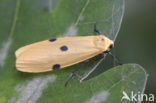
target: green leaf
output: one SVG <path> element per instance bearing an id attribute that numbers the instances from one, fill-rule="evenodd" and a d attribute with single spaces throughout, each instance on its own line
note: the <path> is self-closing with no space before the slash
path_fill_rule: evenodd
<path id="1" fill-rule="evenodd" d="M 132 91 L 137 94 L 138 92 L 142 93 L 144 90 L 146 83 L 147 79 L 147 75 L 143 68 L 140 66 L 136 64 L 126 64 L 124 65 L 115 67 L 96 77 L 85 82 L 79 83 L 81 84 L 74 83 L 70 83 L 66 88 L 62 86 L 65 84 L 60 80 L 66 80 L 62 76 L 55 81 L 54 83 L 50 83 L 49 86 L 50 88 L 45 89 L 43 97 L 38 100 L 39 103 L 47 102 L 70 103 L 72 102 L 77 103 L 121 103 L 121 99 L 123 95 L 122 92 L 125 91 L 130 97 L 130 94 Z M 123 103 L 129 103 L 130 101 L 123 100 Z M 133 103 L 138 103 L 134 101 Z M 61 85 L 56 85 L 56 84 L 60 84 Z"/>
<path id="2" fill-rule="evenodd" d="M 60 103 L 65 102 L 63 103 L 77 102 L 77 103 L 90 101 L 92 97 L 102 94 L 107 102 L 110 103 L 109 101 L 121 100 L 121 96 L 122 94 L 120 90 L 125 90 L 127 93 L 131 90 L 138 91 L 142 91 L 145 86 L 146 78 L 146 74 L 140 66 L 136 65 L 125 65 L 114 68 L 109 70 L 94 78 L 80 84 L 75 76 L 66 88 L 64 86 L 65 81 L 70 73 L 76 66 L 72 66 L 68 68 L 59 71 L 44 73 L 36 74 L 24 73 L 17 71 L 15 67 L 15 63 L 16 59 L 14 53 L 19 47 L 39 41 L 56 37 L 61 36 L 89 35 L 95 35 L 93 30 L 93 26 L 96 20 L 98 22 L 97 27 L 103 34 L 113 40 L 115 40 L 119 30 L 121 23 L 123 14 L 123 10 L 124 5 L 123 0 L 0 0 L 0 103 L 42 103 L 50 103 L 55 102 Z"/>

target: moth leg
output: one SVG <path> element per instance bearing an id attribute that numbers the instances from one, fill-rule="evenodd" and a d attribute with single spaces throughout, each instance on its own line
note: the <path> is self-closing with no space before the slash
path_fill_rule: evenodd
<path id="1" fill-rule="evenodd" d="M 69 81 L 72 77 L 75 72 L 79 70 L 83 65 L 84 67 L 84 63 L 85 64 L 90 60 L 85 60 L 85 61 L 78 66 L 78 67 L 73 70 L 67 79 L 65 83 L 65 87 L 66 87 Z"/>
<path id="2" fill-rule="evenodd" d="M 97 23 L 97 20 L 94 24 L 94 32 L 95 32 L 99 35 L 101 35 L 101 31 L 100 33 L 98 29 L 97 31 L 97 25 L 96 27 Z"/>
<path id="3" fill-rule="evenodd" d="M 109 51 L 107 53 L 111 56 L 118 65 L 122 65 L 116 57 Z"/>

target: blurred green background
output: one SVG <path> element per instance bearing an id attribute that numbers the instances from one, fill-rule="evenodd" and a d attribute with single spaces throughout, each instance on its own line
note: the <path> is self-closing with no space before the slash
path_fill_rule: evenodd
<path id="1" fill-rule="evenodd" d="M 115 45 L 115 51 L 116 55 L 120 60 L 123 63 L 137 63 L 143 66 L 146 70 L 149 75 L 146 88 L 145 93 L 149 93 L 156 94 L 156 67 L 156 41 L 156 0 L 125 0 L 125 12 L 123 20 L 120 31 L 116 40 Z"/>

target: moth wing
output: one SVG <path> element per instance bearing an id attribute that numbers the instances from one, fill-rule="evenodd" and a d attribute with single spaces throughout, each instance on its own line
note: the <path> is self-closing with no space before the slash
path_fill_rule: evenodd
<path id="1" fill-rule="evenodd" d="M 15 54 L 16 58 L 18 58 L 20 54 L 21 54 L 25 51 L 38 45 L 42 44 L 44 42 L 39 42 L 35 43 L 28 45 L 25 46 L 20 48 L 21 49 L 16 50 Z"/>
<path id="2" fill-rule="evenodd" d="M 93 57 L 101 53 L 101 50 L 95 46 L 94 41 L 93 43 L 94 36 L 90 36 L 86 37 L 69 37 L 59 38 L 55 41 L 53 42 L 51 42 L 48 40 L 41 42 L 36 43 L 29 46 L 29 45 L 23 49 L 21 49 L 21 52 L 17 53 L 18 57 L 16 61 L 16 68 L 21 71 L 26 72 L 34 72 L 34 73 L 38 72 L 42 72 L 51 71 L 51 70 L 63 68 L 81 62 L 85 60 Z M 62 47 L 66 47 L 67 50 L 61 49 Z M 57 65 L 57 68 L 54 67 Z M 18 55 L 19 54 L 21 55 Z M 59 68 L 58 67 L 59 65 Z"/>

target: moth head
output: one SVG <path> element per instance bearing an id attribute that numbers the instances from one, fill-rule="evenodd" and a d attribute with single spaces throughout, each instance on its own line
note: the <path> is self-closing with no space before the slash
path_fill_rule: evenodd
<path id="1" fill-rule="evenodd" d="M 113 48 L 114 48 L 114 42 L 108 38 L 103 35 L 99 35 L 101 36 L 97 36 L 96 39 L 96 46 L 103 50 L 104 51 L 108 51 Z"/>

